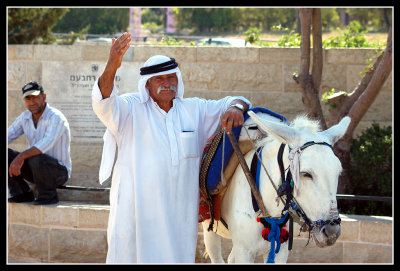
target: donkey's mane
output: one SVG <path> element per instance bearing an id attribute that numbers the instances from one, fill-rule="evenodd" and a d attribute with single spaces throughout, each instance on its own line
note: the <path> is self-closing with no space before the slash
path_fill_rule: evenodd
<path id="1" fill-rule="evenodd" d="M 307 130 L 312 133 L 320 132 L 321 130 L 321 128 L 319 122 L 316 120 L 314 120 L 309 118 L 305 115 L 299 115 L 291 122 L 290 126 L 297 129 L 302 130 Z"/>

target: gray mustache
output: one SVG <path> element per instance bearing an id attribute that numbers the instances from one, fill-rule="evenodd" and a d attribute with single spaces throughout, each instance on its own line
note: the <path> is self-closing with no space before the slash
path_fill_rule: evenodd
<path id="1" fill-rule="evenodd" d="M 173 85 L 168 86 L 170 87 L 159 86 L 157 89 L 157 94 L 158 94 L 163 90 L 171 90 L 175 92 L 177 91 L 177 87 Z"/>

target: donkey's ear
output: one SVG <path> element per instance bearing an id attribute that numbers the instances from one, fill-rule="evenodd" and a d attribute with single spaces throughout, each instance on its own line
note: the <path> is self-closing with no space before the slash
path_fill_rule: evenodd
<path id="1" fill-rule="evenodd" d="M 345 134 L 348 127 L 351 121 L 351 118 L 347 116 L 346 116 L 337 124 L 324 131 L 320 132 L 320 134 L 326 137 L 330 140 L 331 144 L 332 145 L 333 145 Z"/>
<path id="2" fill-rule="evenodd" d="M 294 128 L 290 127 L 285 124 L 283 124 L 276 122 L 266 120 L 259 117 L 253 112 L 248 110 L 248 114 L 259 127 L 276 138 L 281 142 L 287 144 L 289 144 L 294 141 L 294 139 L 298 137 L 298 133 Z"/>

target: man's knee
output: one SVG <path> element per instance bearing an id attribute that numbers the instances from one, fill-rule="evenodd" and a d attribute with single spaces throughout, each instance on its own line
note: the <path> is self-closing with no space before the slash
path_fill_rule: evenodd
<path id="1" fill-rule="evenodd" d="M 8 148 L 8 164 L 10 164 L 15 158 L 15 157 L 20 153 L 10 148 Z"/>
<path id="2" fill-rule="evenodd" d="M 43 163 L 43 155 L 38 155 L 36 156 L 30 157 L 27 161 L 28 164 L 31 169 L 40 169 L 42 167 Z"/>

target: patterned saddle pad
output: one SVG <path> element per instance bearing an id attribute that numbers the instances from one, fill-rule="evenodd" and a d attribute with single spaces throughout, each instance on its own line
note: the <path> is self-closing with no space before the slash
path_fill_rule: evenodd
<path id="1" fill-rule="evenodd" d="M 225 170 L 231 158 L 234 151 L 228 136 L 225 136 L 225 144 L 223 144 L 223 132 L 221 128 L 208 140 L 203 152 L 200 168 L 199 184 L 200 186 L 200 200 L 199 223 L 205 219 L 210 218 L 209 209 L 211 206 L 213 201 L 212 197 L 221 193 L 224 188 L 221 179 L 221 167 Z M 260 112 L 273 116 L 282 122 L 288 123 L 287 119 L 283 116 L 276 113 L 266 108 L 260 107 L 256 107 L 249 110 L 257 114 Z M 242 125 L 231 129 L 236 139 L 239 140 Z M 244 115 L 244 123 L 249 117 L 247 111 Z M 224 163 L 222 166 L 222 157 L 224 157 Z M 225 147 L 223 154 L 223 146 Z"/>

